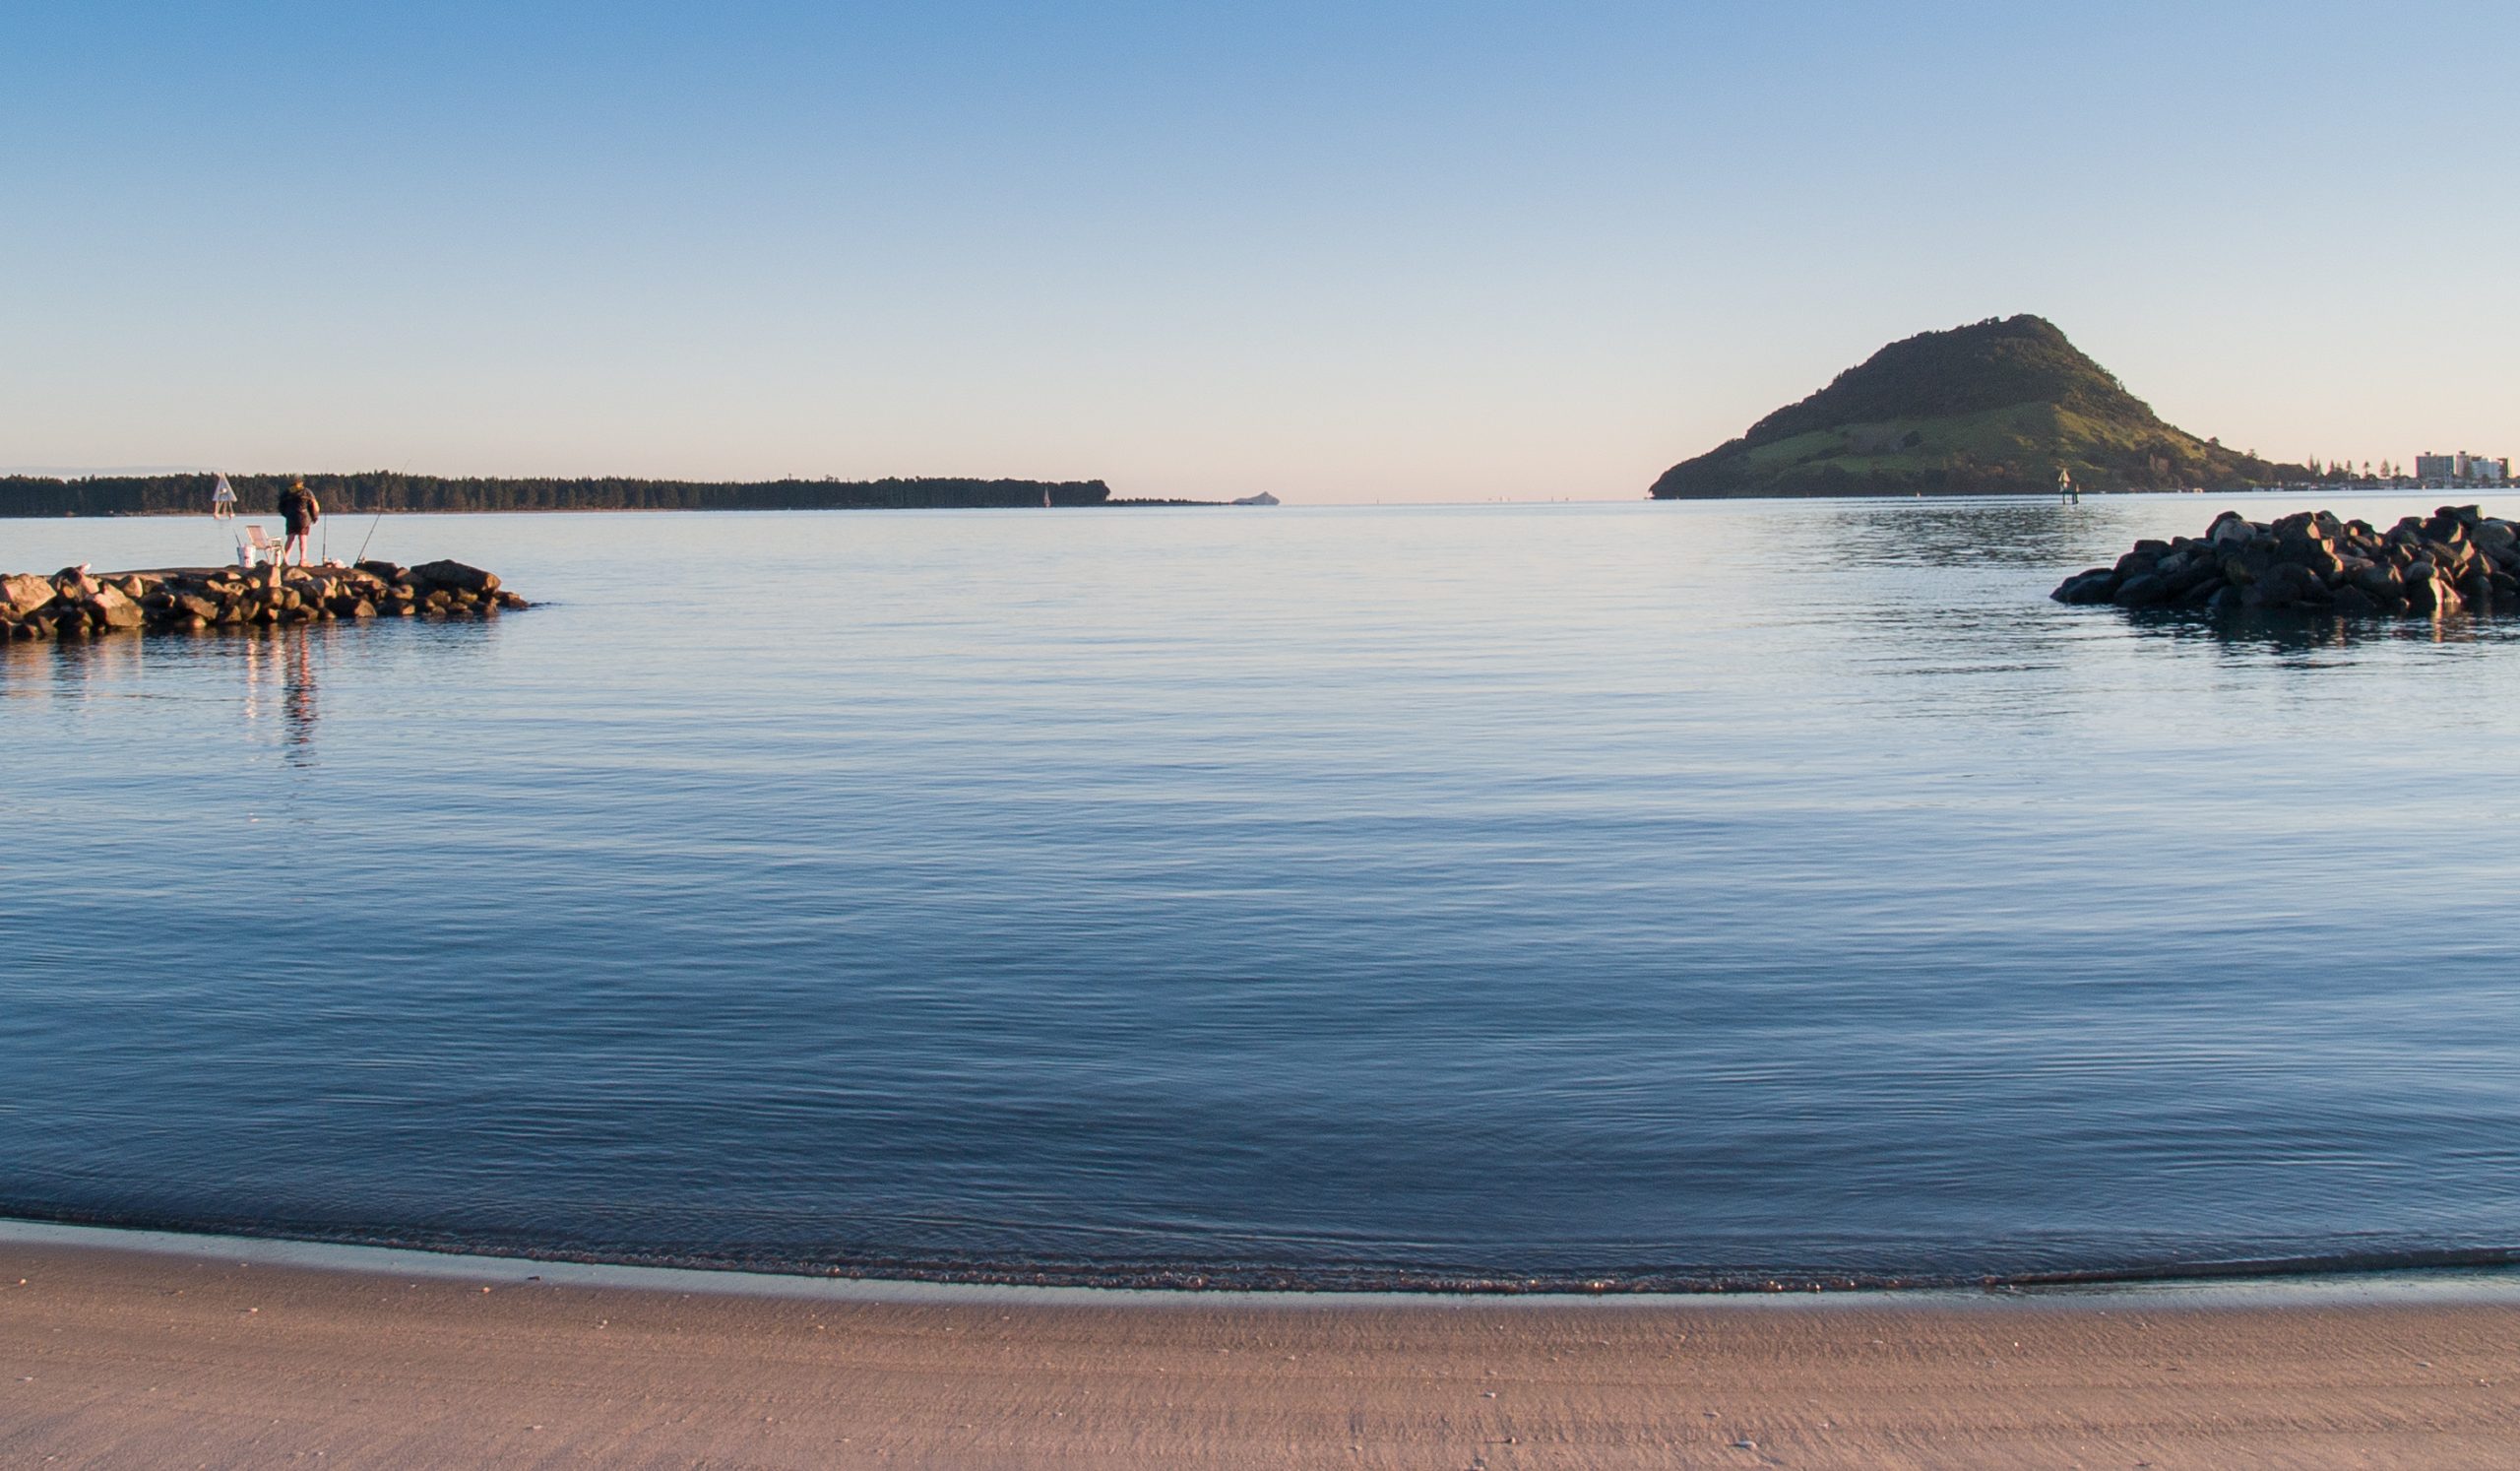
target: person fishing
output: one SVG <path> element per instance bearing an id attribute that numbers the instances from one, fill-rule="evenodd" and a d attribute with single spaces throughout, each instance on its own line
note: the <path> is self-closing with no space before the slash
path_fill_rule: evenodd
<path id="1" fill-rule="evenodd" d="M 299 477 L 279 498 L 278 508 L 284 521 L 284 537 L 281 559 L 285 565 L 293 548 L 299 566 L 306 566 L 308 553 L 307 537 L 321 515 L 320 504 Z"/>

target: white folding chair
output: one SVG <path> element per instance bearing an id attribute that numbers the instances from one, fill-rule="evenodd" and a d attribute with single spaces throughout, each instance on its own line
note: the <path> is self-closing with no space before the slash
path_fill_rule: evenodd
<path id="1" fill-rule="evenodd" d="M 260 524 L 248 524 L 242 527 L 243 540 L 239 544 L 239 565 L 246 568 L 277 563 L 283 550 L 282 544 L 270 541 Z"/>

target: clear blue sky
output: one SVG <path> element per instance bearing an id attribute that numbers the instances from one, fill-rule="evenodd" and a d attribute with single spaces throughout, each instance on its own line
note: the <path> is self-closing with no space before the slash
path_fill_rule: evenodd
<path id="1" fill-rule="evenodd" d="M 2174 422 L 2270 455 L 2407 459 L 2420 449 L 2520 450 L 2519 7 L 2504 3 L 1727 4 L 1266 3 L 362 5 L 12 5 L 0 11 L 0 466 L 373 468 L 510 474 L 1103 476 L 1124 495 L 1277 492 L 1300 500 L 1622 497 L 1895 337 L 2018 310 L 2047 314 Z"/>

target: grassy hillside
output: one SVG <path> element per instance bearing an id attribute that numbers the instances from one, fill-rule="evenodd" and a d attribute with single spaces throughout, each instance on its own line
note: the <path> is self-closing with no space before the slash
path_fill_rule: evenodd
<path id="1" fill-rule="evenodd" d="M 2305 472 L 2256 459 L 2170 426 L 2046 320 L 2025 315 L 1919 336 L 1888 346 L 1812 396 L 1763 417 L 1741 437 L 1670 469 L 1651 488 L 1655 498 L 1889 493 L 2020 493 L 2052 490 L 2060 466 L 2088 490 L 2221 488 L 2268 482 Z"/>

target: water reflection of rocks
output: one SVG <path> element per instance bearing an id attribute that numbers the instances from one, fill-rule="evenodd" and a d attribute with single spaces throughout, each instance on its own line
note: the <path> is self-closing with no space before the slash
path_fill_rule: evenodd
<path id="1" fill-rule="evenodd" d="M 2240 613 L 2219 616 L 2178 609 L 2117 609 L 2129 630 L 2139 637 L 2280 656 L 2394 645 L 2424 644 L 2446 645 L 2509 642 L 2520 635 L 2520 623 L 2467 613 L 2427 621 L 2295 611 Z"/>
<path id="2" fill-rule="evenodd" d="M 248 723 L 277 718 L 284 759 L 292 765 L 312 765 L 315 733 L 319 715 L 315 640 L 319 635 L 312 625 L 254 628 L 238 634 L 246 691 L 245 713 Z"/>

